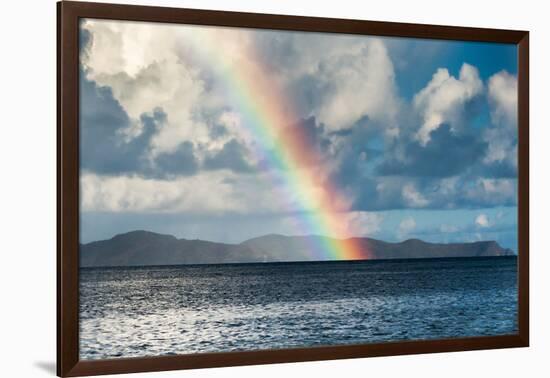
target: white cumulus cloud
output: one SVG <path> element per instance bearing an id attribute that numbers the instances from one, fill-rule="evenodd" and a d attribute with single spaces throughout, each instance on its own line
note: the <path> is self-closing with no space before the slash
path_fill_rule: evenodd
<path id="1" fill-rule="evenodd" d="M 491 115 L 493 123 L 498 124 L 505 123 L 503 124 L 515 126 L 517 123 L 517 100 L 518 94 L 517 81 L 517 77 L 508 73 L 507 71 L 501 71 L 489 78 L 488 83 L 488 95 L 490 103 L 492 106 Z"/>
<path id="2" fill-rule="evenodd" d="M 483 89 L 483 83 L 480 78 L 478 70 L 474 66 L 464 63 L 461 68 L 458 79 L 451 75 L 447 69 L 443 68 L 438 69 L 427 86 L 415 95 L 414 100 L 414 107 L 421 115 L 423 119 L 423 123 L 416 135 L 419 141 L 424 145 L 428 143 L 430 139 L 430 133 L 444 123 L 449 122 L 453 128 L 460 122 L 463 116 L 465 103 L 481 93 Z"/>
<path id="3" fill-rule="evenodd" d="M 488 83 L 488 98 L 491 111 L 491 117 L 493 128 L 488 129 L 485 134 L 485 139 L 488 143 L 488 147 L 486 155 L 484 159 L 484 163 L 507 162 L 513 167 L 517 167 L 517 77 L 508 73 L 507 71 L 500 71 L 489 78 Z"/>
<path id="4" fill-rule="evenodd" d="M 487 215 L 482 213 L 483 214 L 479 214 L 475 219 L 475 225 L 481 228 L 486 228 L 490 226 L 491 224 Z"/>
<path id="5" fill-rule="evenodd" d="M 159 108 L 165 112 L 167 120 L 158 131 L 151 142 L 151 154 L 154 156 L 160 153 L 172 152 L 183 142 L 188 141 L 207 146 L 211 140 L 205 115 L 215 115 L 225 110 L 229 105 L 224 101 L 223 88 L 213 80 L 213 67 L 208 67 L 204 61 L 200 59 L 200 39 L 216 40 L 219 37 L 224 39 L 224 56 L 227 62 L 242 60 L 242 49 L 232 48 L 246 36 L 245 32 L 236 29 L 212 28 L 164 24 L 156 24 L 99 20 L 86 20 L 82 27 L 89 32 L 91 36 L 87 53 L 82 55 L 82 64 L 88 79 L 95 81 L 98 85 L 111 87 L 114 98 L 119 102 L 138 129 L 141 115 Z M 202 44 L 209 45 L 206 40 Z"/>
<path id="6" fill-rule="evenodd" d="M 428 205 L 429 201 L 417 190 L 413 184 L 406 184 L 402 190 L 402 196 L 406 203 L 411 207 L 415 208 L 424 207 Z"/>
<path id="7" fill-rule="evenodd" d="M 364 40 L 361 47 L 339 55 L 326 57 L 319 66 L 322 70 L 316 73 L 327 91 L 322 100 L 315 110 L 319 120 L 329 128 L 335 130 L 349 128 L 362 117 L 367 116 L 372 120 L 385 121 L 387 125 L 392 126 L 396 116 L 399 104 L 396 93 L 393 65 L 383 41 L 376 39 L 372 40 Z"/>

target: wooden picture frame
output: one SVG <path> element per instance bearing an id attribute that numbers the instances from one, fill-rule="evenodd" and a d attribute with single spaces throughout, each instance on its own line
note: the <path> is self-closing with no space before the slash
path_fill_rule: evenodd
<path id="1" fill-rule="evenodd" d="M 57 4 L 58 25 L 57 106 L 58 144 L 57 173 L 57 359 L 57 375 L 62 376 L 75 376 L 155 371 L 275 363 L 459 351 L 498 348 L 525 347 L 529 345 L 529 34 L 525 31 L 519 31 L 336 19 L 184 9 L 62 1 Z M 288 349 L 152 357 L 124 358 L 108 360 L 79 360 L 79 109 L 79 20 L 83 18 L 122 20 L 299 31 L 308 31 L 382 36 L 489 42 L 515 44 L 518 48 L 518 271 L 518 333 L 513 335 L 414 341 Z"/>

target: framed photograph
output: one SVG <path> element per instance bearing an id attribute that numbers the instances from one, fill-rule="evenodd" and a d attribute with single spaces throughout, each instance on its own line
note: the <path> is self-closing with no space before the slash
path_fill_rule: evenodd
<path id="1" fill-rule="evenodd" d="M 529 203 L 528 186 L 528 31 L 518 31 L 75 2 L 62 1 L 58 5 L 58 376 L 73 376 L 439 352 L 528 346 Z"/>

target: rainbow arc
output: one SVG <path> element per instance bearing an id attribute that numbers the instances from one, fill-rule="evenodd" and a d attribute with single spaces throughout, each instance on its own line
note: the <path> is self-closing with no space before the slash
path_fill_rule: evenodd
<path id="1" fill-rule="evenodd" d="M 370 255 L 358 238 L 337 238 L 346 234 L 348 222 L 343 206 L 346 202 L 345 197 L 329 179 L 329 173 L 320 163 L 314 170 L 311 163 L 320 160 L 319 154 L 308 140 L 305 130 L 296 123 L 300 118 L 286 99 L 283 92 L 270 77 L 257 53 L 245 47 L 245 55 L 248 59 L 241 59 L 238 63 L 227 61 L 222 50 L 213 49 L 221 43 L 213 39 L 208 32 L 193 30 L 189 35 L 198 37 L 190 39 L 196 52 L 200 54 L 203 62 L 209 64 L 225 87 L 228 98 L 242 118 L 243 129 L 254 141 L 254 152 L 262 163 L 266 171 L 278 172 L 273 181 L 283 183 L 283 197 L 292 198 L 298 203 L 301 210 L 299 218 L 302 233 L 323 236 L 335 236 L 324 238 L 315 238 L 319 243 L 311 246 L 313 255 L 320 260 L 347 260 L 368 259 Z"/>

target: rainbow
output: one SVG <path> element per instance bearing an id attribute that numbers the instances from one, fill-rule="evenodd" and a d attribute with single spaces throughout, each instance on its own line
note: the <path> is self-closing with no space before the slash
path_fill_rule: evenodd
<path id="1" fill-rule="evenodd" d="M 212 68 L 225 87 L 227 94 L 243 119 L 244 130 L 254 141 L 254 153 L 259 157 L 267 171 L 283 172 L 282 177 L 273 177 L 273 182 L 284 182 L 282 198 L 296 198 L 301 208 L 299 220 L 303 233 L 325 236 L 345 235 L 348 222 L 344 209 L 346 202 L 345 198 L 335 185 L 328 180 L 329 174 L 324 165 L 314 170 L 307 167 L 312 162 L 318 161 L 320 157 L 308 141 L 302 127 L 292 127 L 300 118 L 274 81 L 268 79 L 268 71 L 258 55 L 249 46 L 244 46 L 246 59 L 241 59 L 238 64 L 224 60 L 223 50 L 212 48 L 220 46 L 220 41 L 213 39 L 210 33 L 193 29 L 189 35 L 193 41 L 193 50 L 199 53 L 204 63 L 217 66 Z M 319 243 L 311 246 L 313 255 L 320 260 L 349 260 L 368 259 L 370 254 L 357 238 L 326 237 L 317 239 Z"/>

